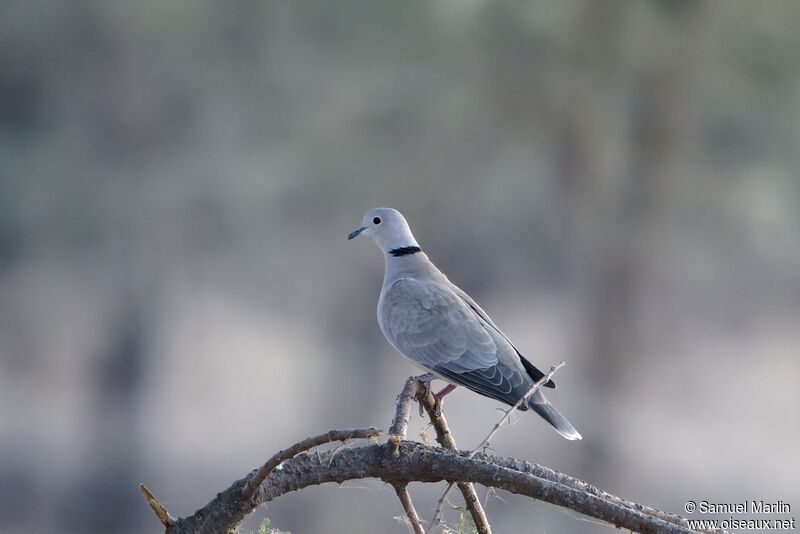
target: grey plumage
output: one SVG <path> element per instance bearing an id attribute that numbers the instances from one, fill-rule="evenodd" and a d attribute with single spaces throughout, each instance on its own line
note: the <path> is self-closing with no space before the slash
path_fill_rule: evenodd
<path id="1" fill-rule="evenodd" d="M 488 315 L 463 291 L 448 280 L 419 248 L 405 220 L 398 211 L 388 208 L 376 208 L 364 215 L 362 226 L 351 234 L 350 239 L 364 233 L 372 236 L 385 255 L 385 275 L 378 306 L 378 319 L 381 330 L 392 346 L 418 366 L 455 385 L 461 385 L 478 393 L 513 406 L 544 374 L 524 358 Z M 538 389 L 523 409 L 531 408 L 548 422 L 566 439 L 582 439 L 575 429 L 542 394 Z M 555 385 L 551 380 L 545 385 L 554 389 Z M 402 249 L 402 254 L 390 253 Z"/>

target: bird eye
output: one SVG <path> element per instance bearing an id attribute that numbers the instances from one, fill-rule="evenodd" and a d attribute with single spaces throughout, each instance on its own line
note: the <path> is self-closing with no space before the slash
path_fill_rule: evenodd
<path id="1" fill-rule="evenodd" d="M 379 217 L 374 217 L 372 222 L 376 225 L 380 224 L 381 222 L 381 218 Z"/>

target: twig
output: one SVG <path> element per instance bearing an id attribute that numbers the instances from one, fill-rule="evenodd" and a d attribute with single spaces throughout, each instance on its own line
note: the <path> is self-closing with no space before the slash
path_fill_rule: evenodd
<path id="1" fill-rule="evenodd" d="M 449 482 L 440 496 L 437 502 L 437 506 L 435 510 L 434 514 L 430 522 L 425 530 L 425 534 L 428 534 L 439 522 L 439 517 L 445 500 L 449 492 L 452 488 L 455 482 Z"/>
<path id="2" fill-rule="evenodd" d="M 367 429 L 334 430 L 303 440 L 277 453 L 261 466 L 241 491 L 242 498 L 246 500 L 250 499 L 260 485 L 278 465 L 302 452 L 326 443 L 351 439 L 373 438 L 379 435 L 380 431 L 375 428 L 365 428 Z"/>
<path id="3" fill-rule="evenodd" d="M 457 450 L 457 446 L 440 406 L 436 398 L 425 385 L 417 381 L 417 390 L 416 397 L 428 415 L 436 433 L 436 439 L 443 448 Z M 479 534 L 492 534 L 490 524 L 472 483 L 458 481 L 457 485 L 464 499 L 466 507 L 469 511 Z"/>
<path id="4" fill-rule="evenodd" d="M 417 382 L 415 396 L 416 399 L 427 414 L 436 433 L 436 439 L 442 447 L 449 449 L 457 449 L 455 441 L 450 431 L 445 417 L 439 406 L 434 394 L 422 382 Z"/>
<path id="5" fill-rule="evenodd" d="M 175 520 L 158 500 L 154 496 L 144 484 L 140 483 L 139 489 L 149 505 L 163 525 L 164 525 L 168 533 L 170 528 L 175 522 Z"/>
<path id="6" fill-rule="evenodd" d="M 331 452 L 330 457 L 328 461 L 329 466 L 329 468 L 332 463 L 335 457 L 336 457 L 336 453 L 343 447 L 346 446 L 346 442 L 342 440 Z"/>
<path id="7" fill-rule="evenodd" d="M 508 420 L 511 414 L 526 402 L 537 389 L 547 383 L 559 369 L 565 365 L 563 361 L 556 366 L 551 368 L 549 372 L 539 380 L 533 384 L 521 398 L 510 408 L 506 410 L 502 418 L 497 422 L 489 433 L 476 448 L 470 451 L 468 458 L 473 458 L 476 453 L 483 448 L 488 446 L 489 442 L 499 430 Z M 445 499 L 455 483 L 451 482 L 446 486 L 439 500 L 433 516 L 425 532 L 429 533 L 437 523 Z M 475 500 L 477 503 L 477 497 L 475 494 Z M 474 487 L 472 492 L 474 496 Z"/>
<path id="8" fill-rule="evenodd" d="M 415 534 L 424 534 L 424 530 L 421 525 L 419 517 L 414 507 L 407 489 L 407 484 L 396 482 L 392 484 L 394 488 L 406 514 L 406 516 Z"/>
<path id="9" fill-rule="evenodd" d="M 389 429 L 389 433 L 388 442 L 392 448 L 392 450 L 396 452 L 400 442 L 406 439 L 406 435 L 410 417 L 410 406 L 416 394 L 419 382 L 418 377 L 410 377 L 406 382 L 400 394 L 397 399 L 396 410 L 394 418 Z"/>
<path id="10" fill-rule="evenodd" d="M 505 411 L 503 418 L 498 422 L 480 444 L 470 452 L 469 457 L 472 458 L 481 449 L 488 446 L 490 441 L 499 430 L 508 420 L 513 412 L 525 403 L 535 391 L 548 382 L 559 369 L 566 365 L 564 360 L 556 366 L 551 368 L 549 372 L 537 382 L 533 384 L 521 399 L 513 406 Z"/>

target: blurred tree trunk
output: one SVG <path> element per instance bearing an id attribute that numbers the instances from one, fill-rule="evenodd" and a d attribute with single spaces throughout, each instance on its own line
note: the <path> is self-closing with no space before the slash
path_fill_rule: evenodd
<path id="1" fill-rule="evenodd" d="M 636 317 L 636 292 L 648 267 L 640 261 L 642 247 L 656 241 L 649 238 L 657 228 L 657 215 L 671 199 L 658 191 L 675 171 L 673 163 L 686 158 L 685 151 L 692 150 L 694 126 L 687 80 L 695 74 L 698 55 L 697 46 L 703 30 L 703 2 L 691 2 L 659 6 L 659 15 L 673 18 L 674 30 L 661 36 L 664 48 L 649 54 L 644 65 L 628 64 L 638 51 L 625 49 L 624 38 L 640 5 L 620 2 L 586 3 L 583 24 L 579 27 L 586 37 L 571 40 L 577 47 L 571 52 L 578 58 L 580 82 L 562 103 L 558 169 L 565 201 L 564 220 L 573 225 L 567 228 L 570 261 L 582 324 L 575 331 L 587 333 L 575 349 L 587 354 L 591 364 L 589 375 L 593 390 L 589 398 L 599 399 L 598 405 L 611 407 L 617 391 L 625 386 L 630 377 L 647 376 L 636 362 L 643 349 Z M 626 415 L 601 409 L 595 412 L 586 436 L 607 436 L 624 421 Z M 593 439 L 589 470 L 615 470 L 610 461 L 614 456 L 602 440 Z M 624 108 L 630 86 L 638 93 L 632 99 L 640 104 L 633 110 Z M 622 80 L 623 73 L 636 72 L 634 80 Z"/>

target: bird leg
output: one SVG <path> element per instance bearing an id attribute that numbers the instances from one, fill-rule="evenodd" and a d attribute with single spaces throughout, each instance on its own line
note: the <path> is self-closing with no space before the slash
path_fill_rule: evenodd
<path id="1" fill-rule="evenodd" d="M 437 416 L 441 415 L 443 403 L 443 398 L 448 394 L 454 390 L 458 386 L 452 384 L 448 384 L 438 392 L 434 394 L 435 402 L 435 409 Z"/>
<path id="2" fill-rule="evenodd" d="M 434 395 L 437 401 L 441 402 L 444 396 L 445 396 L 454 390 L 457 386 L 453 384 L 449 384 L 446 386 Z"/>

